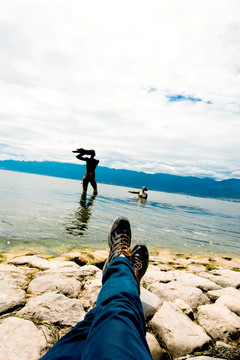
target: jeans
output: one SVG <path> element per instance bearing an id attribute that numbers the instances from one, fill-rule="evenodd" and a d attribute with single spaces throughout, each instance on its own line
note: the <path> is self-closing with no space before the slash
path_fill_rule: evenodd
<path id="1" fill-rule="evenodd" d="M 90 360 L 148 360 L 152 359 L 148 345 L 145 336 L 146 332 L 142 306 L 140 298 L 137 289 L 133 266 L 130 260 L 121 256 L 114 259 L 105 270 L 102 280 L 103 284 L 97 300 L 96 307 L 86 314 L 84 320 L 80 322 L 57 342 L 40 360 L 78 360 L 83 359 Z"/>

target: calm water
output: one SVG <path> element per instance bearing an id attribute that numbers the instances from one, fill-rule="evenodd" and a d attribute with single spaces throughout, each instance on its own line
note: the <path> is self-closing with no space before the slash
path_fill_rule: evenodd
<path id="1" fill-rule="evenodd" d="M 165 193 L 152 191 L 148 191 L 148 200 L 145 204 L 140 202 L 127 191 L 131 188 L 99 184 L 99 195 L 94 199 L 89 195 L 85 202 L 81 202 L 81 185 L 80 181 L 0 170 L 1 205 L 0 210 L 0 249 L 7 251 L 13 248 L 30 248 L 37 247 L 50 253 L 60 248 L 92 247 L 102 249 L 107 248 L 107 235 L 112 221 L 121 214 L 130 220 L 133 234 L 133 243 L 142 242 L 151 247 L 164 247 L 179 251 L 188 251 L 195 253 L 210 250 L 219 253 L 224 253 L 240 255 L 240 203 Z M 91 195 L 92 189 L 89 189 Z"/>

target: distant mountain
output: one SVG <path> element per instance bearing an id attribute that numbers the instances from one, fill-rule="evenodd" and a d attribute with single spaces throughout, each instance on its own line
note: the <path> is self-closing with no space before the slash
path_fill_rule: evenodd
<path id="1" fill-rule="evenodd" d="M 199 178 L 190 176 L 186 177 L 159 173 L 157 174 L 150 174 L 128 170 L 121 170 L 98 166 L 96 170 L 96 178 L 99 183 L 101 183 L 138 188 L 145 186 L 150 190 L 162 191 L 166 192 L 183 194 L 196 196 L 216 198 L 236 200 L 240 200 L 240 179 L 231 179 L 219 181 L 209 178 Z M 85 171 L 85 165 L 45 161 L 41 162 L 33 161 L 26 161 L 4 160 L 0 162 L 0 169 L 7 170 L 17 171 L 36 174 L 67 178 L 81 180 Z"/>

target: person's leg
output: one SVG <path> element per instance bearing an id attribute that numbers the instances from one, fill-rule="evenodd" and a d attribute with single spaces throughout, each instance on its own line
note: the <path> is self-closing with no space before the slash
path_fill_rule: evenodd
<path id="1" fill-rule="evenodd" d="M 85 174 L 82 181 L 83 191 L 82 196 L 86 196 L 87 192 L 87 190 L 89 182 L 88 176 L 85 175 L 87 174 Z"/>
<path id="2" fill-rule="evenodd" d="M 97 300 L 97 306 L 86 315 L 84 320 L 76 325 L 72 330 L 57 342 L 41 360 L 74 360 L 89 359 L 134 360 L 148 360 L 152 359 L 145 337 L 145 327 L 142 307 L 138 292 L 137 284 L 141 279 L 147 268 L 148 256 L 146 247 L 141 245 L 137 248 L 133 249 L 134 260 L 130 252 L 131 231 L 129 222 L 124 218 L 120 218 L 114 221 L 109 237 L 110 253 L 104 268 L 103 285 Z M 131 259 L 134 264 L 141 262 L 143 266 L 135 268 L 135 272 Z M 123 254 L 127 257 L 118 256 Z"/>
<path id="3" fill-rule="evenodd" d="M 79 360 L 83 359 L 82 355 L 87 337 L 94 318 L 95 312 L 95 308 L 91 310 L 91 311 L 87 313 L 83 321 L 80 322 L 57 342 L 40 360 Z"/>
<path id="4" fill-rule="evenodd" d="M 90 182 L 92 186 L 94 191 L 93 192 L 94 195 L 97 195 L 98 193 L 97 188 L 97 184 L 95 178 L 91 178 L 90 181 Z"/>
<path id="5" fill-rule="evenodd" d="M 103 285 L 98 297 L 95 316 L 86 341 L 83 358 L 87 360 L 101 359 L 122 360 L 148 360 L 152 359 L 145 336 L 146 332 L 142 306 L 138 291 L 134 268 L 132 262 L 129 258 L 123 256 L 119 256 L 119 250 L 116 255 L 117 241 L 112 246 L 109 257 L 104 268 Z M 120 248 L 125 250 L 121 253 L 128 255 L 128 249 L 126 245 L 126 235 L 127 231 L 123 235 L 116 234 L 115 238 L 123 240 Z"/>

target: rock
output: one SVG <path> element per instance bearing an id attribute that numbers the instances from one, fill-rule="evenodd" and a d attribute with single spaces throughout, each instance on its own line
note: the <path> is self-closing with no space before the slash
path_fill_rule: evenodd
<path id="1" fill-rule="evenodd" d="M 216 347 L 219 347 L 232 348 L 232 346 L 221 341 L 217 341 L 216 343 Z"/>
<path id="2" fill-rule="evenodd" d="M 184 301 L 181 299 L 176 299 L 172 302 L 177 305 L 182 312 L 186 314 L 189 318 L 193 319 L 194 317 L 192 308 Z"/>
<path id="3" fill-rule="evenodd" d="M 23 256 L 17 257 L 8 261 L 8 263 L 16 265 L 26 265 L 37 268 L 41 270 L 45 270 L 51 268 L 51 265 L 49 265 L 50 262 L 44 258 L 39 257 L 34 255 L 26 255 L 28 256 Z"/>
<path id="4" fill-rule="evenodd" d="M 105 250 L 97 250 L 95 251 L 88 252 L 86 251 L 75 251 L 64 254 L 63 257 L 64 255 L 67 259 L 72 260 L 80 264 L 80 265 L 87 264 L 92 264 L 96 265 L 97 264 L 99 265 L 104 263 L 107 258 L 109 254 L 109 252 Z"/>
<path id="5" fill-rule="evenodd" d="M 147 272 L 145 276 L 143 278 L 143 284 L 149 287 L 151 283 L 152 284 L 156 282 L 164 283 L 168 283 L 175 280 L 182 283 L 187 286 L 192 286 L 197 287 L 205 291 L 214 290 L 220 289 L 221 287 L 215 283 L 209 280 L 194 274 L 188 272 L 184 272 L 179 270 L 170 271 L 166 272 L 153 270 Z"/>
<path id="6" fill-rule="evenodd" d="M 239 288 L 240 286 L 240 280 L 234 278 L 226 277 L 227 276 L 214 275 L 210 273 L 206 272 L 202 272 L 198 274 L 200 276 L 210 280 L 214 282 L 222 287 L 230 287 Z"/>
<path id="7" fill-rule="evenodd" d="M 183 275 L 183 271 L 182 270 L 178 270 L 162 271 L 160 270 L 156 267 L 152 268 L 152 269 L 147 271 L 142 280 L 142 284 L 148 288 L 153 283 L 159 282 L 160 283 L 168 283 L 172 281 L 176 280 Z"/>
<path id="8" fill-rule="evenodd" d="M 94 263 L 97 264 L 103 264 L 105 262 L 108 257 L 109 253 L 109 251 L 103 250 L 96 250 L 98 251 L 94 251 L 90 254 L 94 257 Z"/>
<path id="9" fill-rule="evenodd" d="M 150 322 L 152 328 L 162 342 L 165 343 L 168 350 L 173 357 L 178 357 L 183 356 L 194 351 L 194 350 L 201 349 L 204 345 L 208 344 L 211 340 L 210 338 L 201 327 L 190 320 L 177 306 L 173 304 L 168 302 L 164 302 L 153 318 Z"/>
<path id="10" fill-rule="evenodd" d="M 140 296 L 142 303 L 144 314 L 144 316 L 145 320 L 153 316 L 158 309 L 162 302 L 157 295 L 156 295 L 152 293 L 146 289 L 142 287 L 141 286 L 141 291 Z"/>
<path id="11" fill-rule="evenodd" d="M 46 349 L 47 343 L 46 339 L 42 331 L 37 328 L 32 322 L 28 320 L 15 317 L 9 317 L 2 320 L 0 320 L 0 359 L 5 360 L 37 360 L 43 355 L 42 352 Z"/>
<path id="12" fill-rule="evenodd" d="M 10 283 L 14 284 L 18 286 L 26 286 L 28 279 L 27 275 L 25 274 L 23 270 L 13 265 L 4 264 L 0 264 L 0 283 L 1 285 L 1 280 L 4 280 L 5 283 Z"/>
<path id="13" fill-rule="evenodd" d="M 37 294 L 39 294 L 47 292 L 59 292 L 63 294 L 72 298 L 76 298 L 81 288 L 81 283 L 77 280 L 76 279 L 65 276 L 60 273 L 60 274 L 47 275 L 38 277 L 31 281 L 28 287 L 28 293 Z"/>
<path id="14" fill-rule="evenodd" d="M 204 265 L 199 264 L 195 263 L 192 263 L 188 265 L 188 270 L 189 272 L 198 273 L 200 275 L 199 273 L 201 272 L 205 272 L 206 269 Z"/>
<path id="15" fill-rule="evenodd" d="M 146 339 L 152 356 L 153 360 L 158 360 L 160 359 L 163 352 L 163 351 L 160 346 L 158 342 L 154 336 L 151 333 L 147 332 L 146 335 Z"/>
<path id="16" fill-rule="evenodd" d="M 225 296 L 221 296 L 216 300 L 216 304 L 222 304 L 226 306 L 229 310 L 233 312 L 239 316 L 240 316 L 240 298 L 230 295 L 223 295 Z"/>
<path id="17" fill-rule="evenodd" d="M 220 270 L 214 270 L 210 272 L 213 274 L 223 276 L 234 279 L 239 280 L 240 280 L 240 272 L 235 271 L 228 269 L 222 269 Z"/>
<path id="18" fill-rule="evenodd" d="M 234 288 L 230 287 L 226 288 L 224 288 L 219 290 L 211 291 L 208 292 L 209 297 L 213 300 L 215 300 L 219 298 L 220 296 L 229 295 L 237 297 L 239 300 L 240 302 L 240 291 Z"/>
<path id="19" fill-rule="evenodd" d="M 215 283 L 207 279 L 201 277 L 197 275 L 189 273 L 182 273 L 176 277 L 177 282 L 183 283 L 184 285 L 191 286 L 199 288 L 204 291 L 215 290 L 221 289 L 221 287 Z"/>
<path id="20" fill-rule="evenodd" d="M 160 299 L 169 301 L 173 301 L 176 299 L 181 299 L 185 301 L 193 310 L 197 309 L 199 305 L 206 304 L 210 302 L 206 295 L 198 288 L 189 286 L 185 286 L 181 283 L 177 281 L 173 281 L 167 284 L 155 283 L 149 286 L 149 290 L 157 295 Z"/>
<path id="21" fill-rule="evenodd" d="M 20 315 L 26 315 L 37 319 L 41 321 L 49 321 L 50 323 L 63 325 L 74 326 L 80 321 L 84 318 L 85 314 L 81 301 L 77 299 L 68 299 L 65 295 L 52 292 L 48 292 L 41 295 L 36 296 L 32 297 L 26 305 L 17 313 Z"/>
<path id="22" fill-rule="evenodd" d="M 43 270 L 51 269 L 61 267 L 78 267 L 78 265 L 69 261 L 64 261 L 64 259 L 63 258 L 59 258 L 51 260 L 47 260 L 44 258 L 39 257 L 34 255 L 26 255 L 28 256 L 23 256 L 17 257 L 8 261 L 8 263 L 16 265 L 27 265 L 38 269 Z"/>
<path id="23" fill-rule="evenodd" d="M 178 262 L 172 259 L 163 257 L 161 256 L 150 256 L 149 259 L 150 262 L 165 264 L 172 264 L 177 265 L 178 263 Z"/>
<path id="24" fill-rule="evenodd" d="M 10 284 L 0 281 L 1 290 L 0 293 L 0 314 L 5 313 L 5 312 L 25 304 L 25 291 L 21 289 L 15 285 L 10 283 Z"/>
<path id="25" fill-rule="evenodd" d="M 170 272 L 161 271 L 160 269 L 156 268 L 157 269 L 152 269 L 147 271 L 145 275 L 143 276 L 142 280 L 142 284 L 145 286 L 149 287 L 151 284 L 156 282 L 167 283 L 173 280 L 174 278 L 175 277 L 171 274 L 170 276 Z"/>
<path id="26" fill-rule="evenodd" d="M 102 283 L 101 279 L 94 279 L 89 281 L 88 281 L 86 285 L 85 286 L 85 290 L 83 294 L 82 294 L 84 298 L 88 300 L 89 305 L 92 307 L 96 305 L 97 298 L 100 291 L 102 287 Z"/>
<path id="27" fill-rule="evenodd" d="M 98 274 L 102 275 L 102 271 L 100 269 L 93 265 L 85 265 L 80 267 L 76 265 L 78 267 L 73 266 L 69 267 L 63 267 L 53 268 L 49 269 L 38 274 L 39 276 L 43 276 L 51 274 L 63 274 L 66 276 L 70 277 L 74 277 L 79 280 L 81 280 L 84 278 L 91 277 L 97 274 Z"/>
<path id="28" fill-rule="evenodd" d="M 79 270 L 78 277 L 79 281 L 81 278 L 93 276 L 99 274 L 101 279 L 102 277 L 102 271 L 97 267 L 93 265 L 84 265 L 86 266 L 82 266 Z"/>
<path id="29" fill-rule="evenodd" d="M 214 303 L 216 304 L 205 305 L 198 307 L 197 318 L 199 323 L 214 340 L 226 340 L 230 338 L 234 338 L 240 334 L 240 318 L 223 305 Z"/>

